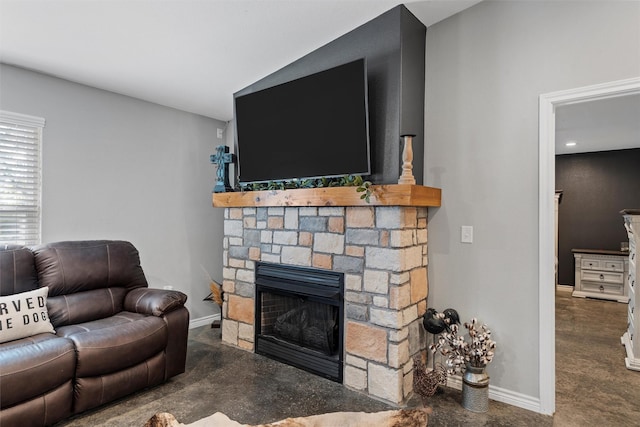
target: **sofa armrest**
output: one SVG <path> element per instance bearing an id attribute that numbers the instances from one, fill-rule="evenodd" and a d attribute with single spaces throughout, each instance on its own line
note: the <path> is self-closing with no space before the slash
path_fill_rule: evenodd
<path id="1" fill-rule="evenodd" d="M 161 316 L 179 307 L 183 307 L 187 299 L 187 295 L 181 292 L 172 290 L 154 289 L 144 287 L 134 289 L 127 293 L 124 302 L 124 310 L 148 315 Z"/>

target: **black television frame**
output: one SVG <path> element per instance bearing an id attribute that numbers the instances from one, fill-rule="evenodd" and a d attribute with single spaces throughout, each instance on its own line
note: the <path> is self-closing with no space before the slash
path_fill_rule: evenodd
<path id="1" fill-rule="evenodd" d="M 235 138 L 235 151 L 237 156 L 236 181 L 240 186 L 256 183 L 276 182 L 337 177 L 348 175 L 369 176 L 372 170 L 367 67 L 366 57 L 354 60 L 262 89 L 246 93 L 234 94 Z M 352 152 L 348 154 L 352 158 L 360 156 L 358 167 L 351 167 L 345 163 L 339 168 L 293 173 L 291 167 L 287 173 L 266 175 L 263 170 L 260 174 L 242 174 L 243 161 L 242 142 L 246 126 L 242 104 L 239 109 L 238 103 L 261 98 L 263 103 L 265 98 L 278 99 L 283 96 L 291 96 L 292 92 L 302 87 L 308 89 L 313 82 L 325 84 L 337 75 L 353 72 L 350 68 L 357 68 L 358 86 L 348 86 L 349 90 L 358 92 L 359 98 L 349 100 L 357 106 L 358 122 L 360 143 L 352 145 Z M 286 163 L 290 166 L 295 163 L 296 158 L 286 157 L 291 153 L 281 151 L 267 152 L 266 147 L 261 153 L 252 157 L 253 163 L 245 162 L 245 166 L 258 164 L 260 158 L 277 168 L 279 164 Z M 326 165 L 338 155 L 345 154 L 337 150 L 345 147 L 334 140 L 332 142 L 335 152 L 323 150 L 316 150 L 314 158 L 319 159 Z M 316 108 L 309 105 L 310 100 L 305 98 L 307 94 L 298 93 L 294 105 L 275 105 L 282 111 L 300 108 L 305 105 L 311 109 Z M 281 117 L 275 120 L 276 125 L 261 122 L 258 126 L 271 126 L 272 133 L 264 138 L 268 145 L 270 138 L 274 138 L 279 126 L 283 130 L 289 118 Z M 293 137 L 305 142 L 305 133 L 301 131 L 293 131 Z M 326 111 L 327 115 L 313 120 L 316 125 L 332 115 Z M 327 96 L 332 88 L 325 88 L 327 93 L 313 92 L 312 96 Z M 331 128 L 337 129 L 344 123 L 339 116 L 339 125 Z M 304 150 L 292 150 L 299 156 Z M 349 127 L 351 132 L 355 132 L 353 125 Z M 341 135 L 345 141 L 349 138 Z M 293 144 L 291 138 L 287 144 Z M 306 116 L 312 117 L 313 113 Z"/>

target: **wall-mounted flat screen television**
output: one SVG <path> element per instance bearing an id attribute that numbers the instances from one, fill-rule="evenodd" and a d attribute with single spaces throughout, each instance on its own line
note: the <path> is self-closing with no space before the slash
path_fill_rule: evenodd
<path id="1" fill-rule="evenodd" d="M 366 63 L 364 59 L 354 61 L 275 86 L 235 97 L 235 111 L 238 169 L 238 179 L 241 184 L 298 179 L 352 175 L 370 175 L 370 155 Z"/>

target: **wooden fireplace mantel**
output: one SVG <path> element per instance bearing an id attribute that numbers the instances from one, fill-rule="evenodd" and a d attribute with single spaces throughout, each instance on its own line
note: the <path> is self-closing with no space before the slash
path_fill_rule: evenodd
<path id="1" fill-rule="evenodd" d="M 296 207 L 313 206 L 400 206 L 437 207 L 441 206 L 441 189 L 419 185 L 401 184 L 371 185 L 372 194 L 369 203 L 361 198 L 362 193 L 356 191 L 356 187 L 338 187 L 299 189 L 255 191 L 213 193 L 213 207 L 265 207 L 288 206 Z"/>

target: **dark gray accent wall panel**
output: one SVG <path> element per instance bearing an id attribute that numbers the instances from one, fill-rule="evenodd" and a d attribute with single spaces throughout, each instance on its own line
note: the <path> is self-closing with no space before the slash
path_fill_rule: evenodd
<path id="1" fill-rule="evenodd" d="M 620 242 L 628 240 L 619 211 L 625 208 L 640 208 L 640 149 L 610 151 L 556 156 L 556 189 L 564 191 L 559 209 L 559 249 L 558 253 L 559 263 L 559 284 L 574 284 L 574 263 L 572 249 L 576 248 L 620 250 Z"/>
<path id="2" fill-rule="evenodd" d="M 425 61 L 426 27 L 402 4 L 387 12 L 234 94 L 238 96 L 257 91 L 364 57 L 367 62 L 372 173 L 370 180 L 377 184 L 397 183 L 401 170 L 401 146 L 400 135 L 410 133 L 416 135 L 413 142 L 414 157 L 413 164 L 413 173 L 419 185 L 423 182 L 424 141 Z"/>

